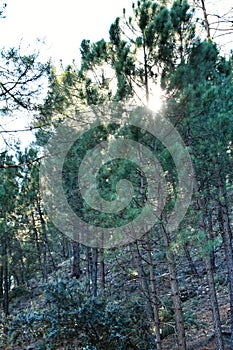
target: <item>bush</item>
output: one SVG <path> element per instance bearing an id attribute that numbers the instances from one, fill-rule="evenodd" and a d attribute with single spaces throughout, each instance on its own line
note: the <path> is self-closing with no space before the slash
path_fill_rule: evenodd
<path id="1" fill-rule="evenodd" d="M 140 305 L 139 300 L 112 300 L 107 297 L 95 297 L 86 294 L 77 281 L 68 282 L 64 281 L 58 282 L 60 283 L 47 285 L 44 295 L 44 308 L 39 310 L 35 310 L 28 312 L 22 312 L 16 316 L 11 322 L 9 334 L 12 344 L 21 345 L 29 344 L 42 340 L 46 349 L 55 349 L 59 346 L 66 346 L 66 350 L 69 344 L 76 344 L 78 349 L 87 350 L 101 350 L 105 349 L 112 350 L 128 350 L 133 349 L 148 350 L 150 342 L 149 334 L 150 328 L 147 323 L 143 307 Z"/>

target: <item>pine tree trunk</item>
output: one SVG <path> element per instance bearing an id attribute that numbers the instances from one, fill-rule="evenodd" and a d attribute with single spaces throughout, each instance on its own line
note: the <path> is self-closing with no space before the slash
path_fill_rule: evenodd
<path id="1" fill-rule="evenodd" d="M 162 345 L 160 331 L 159 311 L 156 286 L 154 273 L 153 268 L 152 253 L 151 255 L 152 249 L 151 245 L 150 243 L 148 234 L 146 234 L 145 238 L 146 240 L 147 252 L 149 267 L 149 272 L 151 288 L 151 295 L 153 312 L 155 328 L 157 350 L 162 350 Z"/>
<path id="2" fill-rule="evenodd" d="M 136 267 L 137 271 L 139 286 L 140 289 L 143 297 L 146 301 L 145 306 L 146 315 L 147 315 L 148 322 L 150 325 L 153 317 L 153 312 L 151 304 L 151 300 L 150 293 L 148 285 L 148 279 L 143 268 L 142 263 L 140 256 L 138 244 L 138 242 L 137 241 L 134 245 L 130 246 L 131 253 L 133 258 L 133 261 Z M 154 334 L 154 333 L 150 332 L 150 337 L 151 347 L 157 349 L 156 344 L 156 340 Z M 155 324 L 155 331 L 156 335 L 158 331 L 156 328 L 157 327 L 153 319 L 153 324 Z"/>
<path id="3" fill-rule="evenodd" d="M 195 277 L 199 277 L 198 272 L 192 258 L 190 254 L 189 248 L 187 243 L 184 244 L 184 249 L 185 255 L 188 261 L 189 266 L 192 273 Z"/>
<path id="4" fill-rule="evenodd" d="M 92 264 L 93 262 L 92 273 L 92 292 L 94 297 L 98 296 L 97 295 L 97 283 L 98 263 L 98 250 L 97 248 L 93 248 L 93 259 Z"/>
<path id="5" fill-rule="evenodd" d="M 24 258 L 23 249 L 22 249 L 20 240 L 18 240 L 15 236 L 14 240 L 15 242 L 15 246 L 19 255 L 19 260 L 21 264 L 20 275 L 19 277 L 15 271 L 15 278 L 17 275 L 18 283 L 21 284 L 26 284 L 28 287 L 28 281 L 26 277 L 26 269 L 24 261 Z"/>
<path id="6" fill-rule="evenodd" d="M 86 247 L 86 280 L 87 292 L 90 293 L 90 289 L 91 275 L 91 269 L 92 261 L 90 249 L 89 247 Z"/>
<path id="7" fill-rule="evenodd" d="M 216 238 L 214 232 L 213 226 L 212 211 L 207 211 L 208 223 L 208 228 L 209 238 L 212 242 Z M 210 252 L 210 259 L 213 273 L 217 272 L 216 271 L 215 260 L 215 255 L 214 248 L 212 248 Z"/>
<path id="8" fill-rule="evenodd" d="M 223 337 L 222 339 L 221 327 L 220 316 L 218 303 L 214 280 L 213 267 L 211 262 L 211 258 L 210 257 L 206 259 L 205 258 L 205 262 L 207 273 L 207 277 L 208 281 L 209 291 L 210 298 L 212 310 L 212 315 L 214 327 L 215 335 L 216 349 L 220 350 L 224 350 Z"/>
<path id="9" fill-rule="evenodd" d="M 225 253 L 228 272 L 229 289 L 230 299 L 231 322 L 231 347 L 233 350 L 233 262 L 232 243 L 231 239 L 232 235 L 230 228 L 228 212 L 227 204 L 224 199 L 224 194 L 223 181 L 221 178 L 220 173 L 219 175 L 218 183 L 219 197 L 218 201 L 219 207 L 219 213 L 220 215 L 219 220 L 221 231 L 222 238 L 224 246 Z"/>
<path id="10" fill-rule="evenodd" d="M 146 305 L 146 310 L 149 322 L 150 321 L 151 322 L 153 312 L 152 311 L 150 298 L 150 294 L 148 284 L 148 279 L 143 268 L 142 263 L 139 252 L 138 243 L 136 241 L 135 246 L 130 246 L 132 257 L 133 257 L 133 261 L 136 267 L 138 277 L 139 287 L 144 298 L 147 300 Z"/>
<path id="11" fill-rule="evenodd" d="M 214 253 L 212 248 L 205 260 L 209 290 L 210 299 L 211 303 L 212 311 L 213 324 L 214 326 L 215 336 L 216 348 L 220 350 L 224 350 L 224 346 L 222 334 L 221 329 L 221 324 L 219 308 L 217 296 L 214 279 L 214 261 L 213 257 Z M 208 236 L 206 233 L 207 239 L 211 240 L 212 228 L 212 218 L 209 217 L 209 229 Z M 204 232 L 207 232 L 207 229 L 205 223 L 203 215 L 202 218 L 202 228 Z"/>
<path id="12" fill-rule="evenodd" d="M 146 101 L 148 105 L 149 102 L 149 87 L 148 70 L 148 66 L 147 57 L 146 48 L 145 39 L 144 37 L 143 43 L 143 47 L 144 63 L 144 83 L 146 94 Z"/>
<path id="13" fill-rule="evenodd" d="M 3 297 L 4 292 L 3 291 L 3 282 L 4 284 L 3 279 L 3 257 L 1 257 L 0 270 L 0 299 L 4 298 Z"/>
<path id="14" fill-rule="evenodd" d="M 100 249 L 100 282 L 101 290 L 102 294 L 105 288 L 105 267 L 104 254 L 104 250 L 102 249 Z"/>
<path id="15" fill-rule="evenodd" d="M 6 317 L 9 315 L 9 284 L 8 265 L 8 258 L 7 239 L 7 234 L 8 233 L 4 232 L 3 243 L 3 310 Z"/>
<path id="16" fill-rule="evenodd" d="M 166 255 L 169 273 L 170 285 L 171 286 L 172 298 L 174 307 L 176 326 L 177 340 L 178 350 L 185 350 L 187 349 L 185 332 L 183 316 L 179 291 L 176 269 L 174 254 L 171 252 L 170 247 L 170 236 L 165 227 L 163 227 L 163 233 L 164 243 L 166 250 Z"/>
<path id="17" fill-rule="evenodd" d="M 211 39 L 210 28 L 210 26 L 208 18 L 208 14 L 206 9 L 205 2 L 204 0 L 201 0 L 201 5 L 202 9 L 205 22 L 205 26 L 207 37 L 207 39 Z"/>
<path id="18" fill-rule="evenodd" d="M 68 238 L 64 235 L 62 235 L 62 255 L 64 259 L 68 259 L 72 254 L 72 252 L 70 251 L 73 250 L 73 246 L 72 247 L 72 249 L 71 249 L 70 248 L 71 244 L 72 245 L 72 241 L 71 243 Z"/>
<path id="19" fill-rule="evenodd" d="M 206 268 L 208 284 L 209 288 L 209 295 L 211 303 L 212 315 L 214 329 L 215 335 L 215 341 L 217 346 L 219 350 L 224 350 L 223 337 L 222 337 L 220 317 L 219 308 L 214 280 L 213 267 L 211 260 L 213 261 L 212 256 L 213 251 L 207 252 L 207 256 L 204 260 Z M 196 176 L 194 175 L 194 191 L 196 198 L 196 209 L 201 212 L 201 220 L 200 227 L 202 231 L 205 235 L 207 242 L 210 238 L 210 234 L 208 234 L 204 214 L 204 205 L 203 201 L 199 197 L 199 190 Z M 209 226 L 209 229 L 212 228 L 212 226 Z M 209 222 L 212 220 L 209 218 Z"/>
<path id="20" fill-rule="evenodd" d="M 146 248 L 148 260 L 149 268 L 149 273 L 151 289 L 150 295 L 151 293 L 152 306 L 154 323 L 155 327 L 156 341 L 157 350 L 162 350 L 162 346 L 160 330 L 159 311 L 156 286 L 154 272 L 153 268 L 152 253 L 152 248 L 150 243 L 150 239 L 148 233 L 145 236 Z M 145 76 L 145 81 L 147 97 L 147 102 L 149 102 L 148 76 L 147 67 L 147 59 L 145 47 L 144 45 L 144 54 Z M 144 206 L 146 202 L 144 189 L 145 185 L 143 176 L 141 176 L 140 179 L 140 185 L 142 200 Z M 140 148 L 140 164 L 142 164 L 142 153 Z M 139 167 L 142 168 L 142 166 Z"/>
<path id="21" fill-rule="evenodd" d="M 42 254 L 41 250 L 41 246 L 40 245 L 38 232 L 36 227 L 34 215 L 32 210 L 31 215 L 32 219 L 33 229 L 35 236 L 35 241 L 37 253 L 38 263 L 39 261 L 39 267 L 40 267 L 43 278 L 44 278 L 43 273 L 44 273 L 43 271 L 43 267 L 41 255 Z"/>
<path id="22" fill-rule="evenodd" d="M 74 278 L 79 279 L 81 274 L 80 261 L 80 244 L 78 242 L 74 241 L 72 242 L 73 250 L 73 260 L 72 269 L 72 273 L 71 277 L 76 277 Z"/>
<path id="23" fill-rule="evenodd" d="M 57 269 L 54 259 L 52 255 L 48 239 L 47 235 L 47 231 L 44 218 L 43 215 L 40 202 L 38 196 L 37 199 L 37 205 L 39 216 L 41 226 L 43 234 L 43 237 L 46 249 L 51 262 L 53 267 L 53 268 L 54 273 Z"/>
<path id="24" fill-rule="evenodd" d="M 43 266 L 42 270 L 43 282 L 47 283 L 48 281 L 48 275 L 47 264 L 48 266 L 47 259 L 47 253 L 45 248 L 44 246 L 43 255 L 43 262 L 42 266 Z"/>

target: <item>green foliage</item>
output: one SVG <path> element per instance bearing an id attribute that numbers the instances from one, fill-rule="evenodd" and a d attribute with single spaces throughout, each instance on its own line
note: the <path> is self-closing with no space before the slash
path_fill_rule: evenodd
<path id="1" fill-rule="evenodd" d="M 41 310 L 22 312 L 14 316 L 9 327 L 9 333 L 12 345 L 19 345 L 42 340 L 46 349 L 54 349 L 58 346 L 67 346 L 74 343 L 78 345 L 80 349 L 122 349 L 148 349 L 147 344 L 149 344 L 149 330 L 148 325 L 145 321 L 145 317 L 143 309 L 140 305 L 139 300 L 112 300 L 106 297 L 100 297 L 94 298 L 86 293 L 77 282 L 60 281 L 56 284 L 47 285 L 44 296 L 43 307 Z"/>

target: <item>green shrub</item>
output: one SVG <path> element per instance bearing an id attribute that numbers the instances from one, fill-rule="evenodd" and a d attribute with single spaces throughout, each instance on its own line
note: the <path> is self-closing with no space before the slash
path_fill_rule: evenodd
<path id="1" fill-rule="evenodd" d="M 135 299 L 131 300 L 112 300 L 107 297 L 94 297 L 86 294 L 77 281 L 68 282 L 64 281 L 59 281 L 61 282 L 47 285 L 44 294 L 43 309 L 19 313 L 12 319 L 9 334 L 11 343 L 19 346 L 43 340 L 46 349 L 55 349 L 59 346 L 66 346 L 65 349 L 70 344 L 77 344 L 78 349 L 87 350 L 101 350 L 105 349 L 112 350 L 128 350 L 133 349 L 148 350 L 150 342 L 149 334 L 150 328 L 146 321 L 146 317 L 144 310 L 139 301 Z"/>

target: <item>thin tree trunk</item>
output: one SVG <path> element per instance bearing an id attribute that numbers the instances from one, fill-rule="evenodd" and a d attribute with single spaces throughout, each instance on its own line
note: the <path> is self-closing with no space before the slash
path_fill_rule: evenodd
<path id="1" fill-rule="evenodd" d="M 9 315 L 9 284 L 8 265 L 8 257 L 7 240 L 7 236 L 6 232 L 4 232 L 3 236 L 3 293 L 3 307 L 4 313 L 6 317 Z"/>
<path id="2" fill-rule="evenodd" d="M 33 210 L 31 213 L 33 228 L 33 229 L 35 236 L 35 241 L 37 253 L 38 260 L 40 269 L 41 269 L 41 272 L 44 279 L 45 279 L 45 276 L 43 276 L 44 270 L 43 268 L 41 254 L 42 254 L 41 250 L 41 246 L 40 245 L 38 232 L 36 227 L 34 215 Z"/>
<path id="3" fill-rule="evenodd" d="M 219 175 L 218 182 L 219 198 L 218 200 L 220 217 L 220 221 L 219 221 L 221 229 L 221 233 L 223 241 L 225 251 L 228 274 L 229 288 L 230 300 L 231 322 L 231 347 L 233 350 L 233 255 L 232 250 L 231 233 L 230 229 L 228 212 L 226 204 L 223 200 L 224 198 L 224 192 L 223 185 L 220 173 Z"/>
<path id="4" fill-rule="evenodd" d="M 86 247 L 86 274 L 87 288 L 87 292 L 90 293 L 90 289 L 91 273 L 91 267 L 92 263 L 90 248 L 88 247 Z"/>
<path id="5" fill-rule="evenodd" d="M 212 256 L 212 252 L 207 252 L 207 256 L 204 260 L 206 268 L 208 284 L 209 288 L 209 293 L 211 304 L 212 312 L 212 316 L 214 328 L 216 345 L 218 350 L 224 350 L 224 346 L 222 334 L 221 330 L 221 326 L 219 308 L 214 279 L 213 268 L 211 261 Z M 194 175 L 194 192 L 196 196 L 196 209 L 201 211 L 201 221 L 200 228 L 205 234 L 206 240 L 210 239 L 207 231 L 204 214 L 203 212 L 204 208 L 204 204 L 199 197 L 199 190 L 196 176 Z"/>
<path id="6" fill-rule="evenodd" d="M 171 252 L 170 247 L 170 236 L 165 227 L 163 227 L 163 233 L 164 243 L 166 250 L 166 255 L 168 266 L 170 283 L 172 294 L 175 316 L 177 339 L 178 350 L 185 350 L 187 349 L 186 342 L 185 330 L 184 325 L 183 314 L 182 310 L 180 297 L 177 277 L 176 272 L 176 268 L 174 254 Z"/>
<path id="7" fill-rule="evenodd" d="M 71 254 L 70 253 L 70 245 L 71 243 L 68 238 L 64 235 L 62 235 L 62 255 L 64 259 L 68 259 L 69 258 Z M 73 246 L 72 247 L 73 249 Z"/>
<path id="8" fill-rule="evenodd" d="M 211 39 L 210 27 L 210 23 L 209 23 L 207 10 L 205 4 L 205 0 L 194 0 L 195 5 L 202 10 L 203 15 L 205 24 L 205 28 L 207 39 Z"/>
<path id="9" fill-rule="evenodd" d="M 232 246 L 232 232 L 231 225 L 230 221 L 229 208 L 227 200 L 227 196 L 225 186 L 223 186 L 223 181 L 219 178 L 219 183 L 222 183 L 222 184 L 219 185 L 219 196 L 220 200 L 219 202 L 221 209 L 222 216 L 224 220 L 225 225 L 224 226 L 225 231 L 228 232 L 229 238 Z"/>
<path id="10" fill-rule="evenodd" d="M 47 231 L 46 227 L 45 222 L 41 208 L 41 204 L 40 204 L 38 196 L 37 198 L 36 196 L 37 200 L 37 204 L 40 221 L 41 226 L 43 234 L 43 237 L 45 245 L 47 251 L 51 262 L 53 267 L 53 269 L 54 273 L 57 269 L 54 259 L 52 255 L 48 239 L 47 235 Z"/>
<path id="11" fill-rule="evenodd" d="M 205 1 L 203 0 L 201 0 L 201 5 L 202 9 L 205 22 L 205 26 L 207 37 L 207 39 L 211 39 L 210 28 L 209 19 L 208 21 L 208 16 L 205 4 Z"/>
<path id="12" fill-rule="evenodd" d="M 212 315 L 215 333 L 216 349 L 220 350 L 224 350 L 223 337 L 222 339 L 221 326 L 219 310 L 218 302 L 216 292 L 214 278 L 213 269 L 211 261 L 211 257 L 205 259 L 205 263 L 207 272 L 207 277 L 208 281 L 209 291 L 210 298 L 212 310 Z"/>
<path id="13" fill-rule="evenodd" d="M 132 246 L 130 246 L 131 253 L 133 258 L 133 261 L 135 265 L 137 270 L 139 286 L 143 297 L 144 298 L 146 299 L 146 304 L 145 309 L 148 321 L 151 324 L 153 317 L 153 311 L 151 305 L 151 298 L 149 289 L 148 284 L 148 279 L 143 268 L 142 263 L 139 252 L 138 242 L 137 242 Z M 154 334 L 150 333 L 151 345 L 152 347 L 157 349 L 156 344 L 156 340 Z M 153 319 L 153 324 L 155 324 L 154 320 Z M 156 329 L 156 334 L 157 334 L 157 330 Z M 156 324 L 155 327 L 156 328 Z"/>
<path id="14" fill-rule="evenodd" d="M 133 261 L 136 267 L 137 271 L 138 279 L 139 283 L 139 287 L 142 293 L 143 297 L 147 300 L 146 304 L 146 308 L 148 319 L 149 320 L 151 321 L 153 312 L 151 306 L 151 301 L 149 289 L 148 284 L 148 279 L 143 268 L 139 253 L 138 242 L 136 242 L 135 245 L 130 247 L 132 256 L 133 257 Z"/>
<path id="15" fill-rule="evenodd" d="M 81 274 L 80 261 L 80 243 L 73 241 L 72 245 L 73 247 L 73 260 L 72 269 L 72 273 L 71 277 L 76 277 L 74 278 L 79 279 Z"/>
<path id="16" fill-rule="evenodd" d="M 3 289 L 3 283 L 4 285 L 3 276 L 3 257 L 1 257 L 0 272 L 0 299 L 4 298 L 3 297 L 4 292 Z"/>
<path id="17" fill-rule="evenodd" d="M 189 248 L 187 243 L 184 244 L 184 249 L 185 255 L 188 261 L 189 266 L 193 275 L 196 277 L 200 276 L 199 275 L 195 265 L 192 258 L 190 254 Z"/>
<path id="18" fill-rule="evenodd" d="M 149 267 L 149 272 L 151 288 L 151 295 L 153 310 L 154 322 L 155 326 L 156 340 L 157 350 L 162 350 L 162 346 L 160 330 L 159 311 L 156 286 L 154 273 L 153 268 L 152 253 L 151 255 L 152 250 L 148 235 L 147 233 L 145 237 L 146 239 L 147 252 Z"/>
<path id="19" fill-rule="evenodd" d="M 104 250 L 102 249 L 100 249 L 100 260 L 99 258 L 100 262 L 100 281 L 101 291 L 103 294 L 103 292 L 105 288 L 105 267 L 104 254 Z"/>
<path id="20" fill-rule="evenodd" d="M 48 278 L 47 263 L 47 255 L 46 248 L 44 248 L 43 255 L 43 274 L 42 272 L 43 277 L 43 281 L 47 283 L 48 282 Z"/>
<path id="21" fill-rule="evenodd" d="M 97 295 L 97 281 L 98 265 L 98 250 L 97 248 L 93 248 L 93 259 L 92 264 L 93 262 L 92 273 L 92 292 L 94 297 L 98 296 Z"/>
<path id="22" fill-rule="evenodd" d="M 146 101 L 148 105 L 149 103 L 149 85 L 148 72 L 148 68 L 146 48 L 145 42 L 143 42 L 143 47 L 144 63 L 144 82 L 146 93 Z"/>
<path id="23" fill-rule="evenodd" d="M 17 250 L 19 254 L 19 258 L 21 265 L 21 271 L 20 278 L 18 278 L 20 284 L 26 284 L 28 287 L 28 282 L 26 276 L 26 266 L 25 268 L 24 258 L 23 249 L 22 249 L 20 240 L 18 240 L 15 236 L 15 243 L 17 246 Z M 16 273 L 15 274 L 16 276 Z"/>
<path id="24" fill-rule="evenodd" d="M 207 273 L 207 277 L 209 288 L 209 293 L 211 304 L 212 312 L 212 316 L 215 334 L 215 340 L 217 347 L 218 345 L 218 350 L 224 350 L 223 337 L 222 337 L 220 317 L 219 308 L 216 290 L 214 280 L 213 270 L 213 266 L 211 263 L 212 252 L 208 252 L 206 258 L 204 259 Z M 199 188 L 196 174 L 194 172 L 193 176 L 194 182 L 193 190 L 194 189 L 196 208 L 197 211 L 200 211 L 201 215 L 201 222 L 200 227 L 205 236 L 207 240 L 210 239 L 210 235 L 212 232 L 208 234 L 206 225 L 205 221 L 204 212 L 205 206 L 203 202 L 199 196 Z M 192 146 L 192 140 L 189 136 L 189 145 Z M 211 226 L 208 228 L 212 230 Z"/>
<path id="25" fill-rule="evenodd" d="M 146 233 L 145 238 L 147 255 L 148 259 L 149 269 L 149 274 L 151 289 L 151 294 L 152 306 L 154 322 L 155 327 L 156 341 L 157 350 L 162 350 L 162 346 L 160 330 L 159 311 L 158 301 L 157 294 L 155 279 L 154 272 L 154 268 L 152 258 L 152 247 L 150 243 L 150 238 L 148 234 L 149 233 Z M 149 102 L 148 78 L 147 73 L 147 60 L 145 48 L 144 46 L 144 56 L 145 62 L 144 60 L 145 68 L 145 79 L 147 95 L 147 102 Z M 145 190 L 145 185 L 143 176 L 141 176 L 140 179 L 140 186 L 142 199 L 142 203 L 144 206 L 146 202 L 145 193 L 144 188 Z M 142 153 L 140 148 L 140 163 L 142 163 Z M 142 168 L 142 166 L 139 167 Z"/>
<path id="26" fill-rule="evenodd" d="M 213 255 L 214 255 L 213 249 L 211 249 L 211 251 L 207 253 L 207 257 L 204 259 L 207 273 L 207 278 L 208 282 L 210 299 L 212 310 L 212 315 L 215 333 L 215 336 L 216 348 L 220 350 L 224 350 L 224 346 L 222 334 L 221 329 L 221 323 L 219 309 L 218 301 L 216 291 L 214 277 Z M 211 240 L 212 226 L 212 218 L 209 217 L 209 231 L 207 234 L 207 228 L 205 222 L 204 215 L 202 215 L 201 220 L 201 228 L 203 232 L 206 232 L 207 239 Z M 206 213 L 206 218 L 208 215 L 208 213 Z"/>
<path id="27" fill-rule="evenodd" d="M 213 227 L 212 210 L 211 211 L 207 211 L 208 222 L 208 226 L 209 236 L 210 240 L 213 242 L 216 237 L 215 238 Z M 215 257 L 215 255 L 214 248 L 211 248 L 210 255 L 210 259 L 213 272 L 214 273 L 216 272 Z"/>

